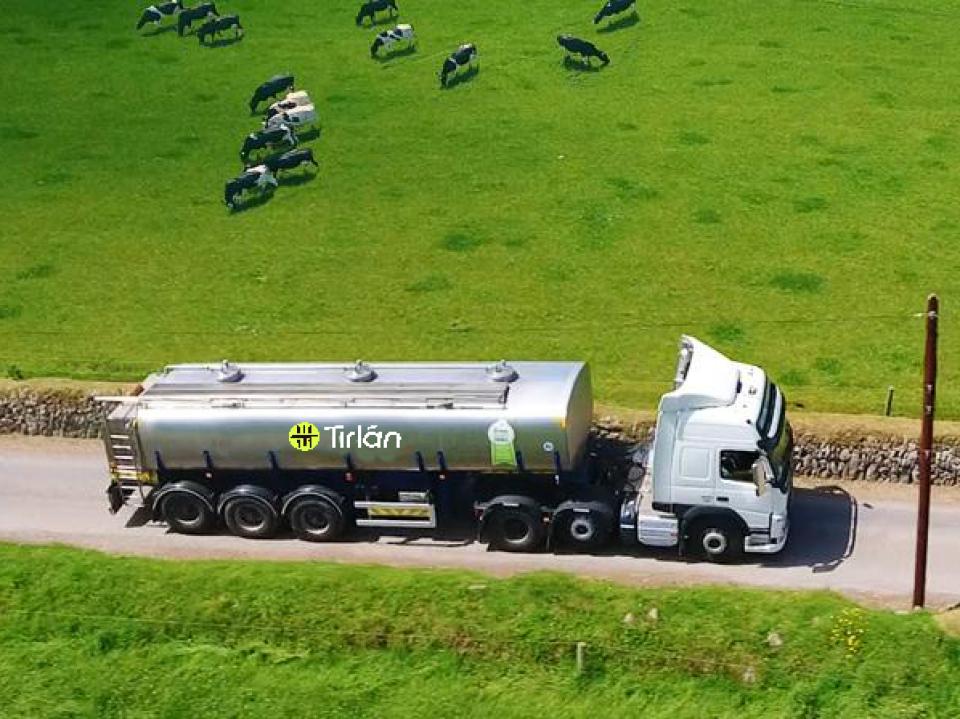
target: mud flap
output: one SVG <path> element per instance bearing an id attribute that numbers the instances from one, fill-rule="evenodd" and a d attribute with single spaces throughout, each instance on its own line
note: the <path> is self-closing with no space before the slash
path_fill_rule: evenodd
<path id="1" fill-rule="evenodd" d="M 109 503 L 109 509 L 111 514 L 116 514 L 125 503 L 122 489 L 120 485 L 116 483 L 111 483 L 108 487 L 106 491 Z"/>

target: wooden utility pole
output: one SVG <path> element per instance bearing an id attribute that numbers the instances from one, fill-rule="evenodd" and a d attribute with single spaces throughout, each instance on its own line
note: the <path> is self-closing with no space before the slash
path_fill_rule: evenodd
<path id="1" fill-rule="evenodd" d="M 937 345 L 938 335 L 939 301 L 935 294 L 931 294 L 927 300 L 922 422 L 919 453 L 918 508 L 915 568 L 913 599 L 913 608 L 922 608 L 925 603 L 929 519 L 933 432 L 937 367 Z"/>

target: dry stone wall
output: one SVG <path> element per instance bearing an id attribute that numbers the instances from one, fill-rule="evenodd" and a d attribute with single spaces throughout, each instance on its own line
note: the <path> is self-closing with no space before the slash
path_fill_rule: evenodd
<path id="1" fill-rule="evenodd" d="M 825 438 L 810 432 L 797 434 L 794 460 L 796 473 L 801 476 L 862 481 L 909 483 L 917 479 L 918 448 L 915 441 L 910 439 L 856 435 Z M 0 434 L 15 434 L 86 438 L 98 437 L 101 431 L 99 406 L 87 395 L 79 391 L 48 390 L 40 391 L 25 387 L 0 393 Z M 595 424 L 592 441 L 594 450 L 607 459 L 622 455 L 622 450 L 652 435 L 652 425 L 643 423 L 625 424 L 612 417 L 601 417 Z M 960 485 L 960 439 L 953 441 L 941 441 L 934 447 L 933 480 L 936 485 Z"/>

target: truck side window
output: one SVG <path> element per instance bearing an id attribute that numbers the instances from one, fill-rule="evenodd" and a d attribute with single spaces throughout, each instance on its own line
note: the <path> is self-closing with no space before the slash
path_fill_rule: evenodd
<path id="1" fill-rule="evenodd" d="M 752 482 L 752 466 L 759 457 L 759 452 L 755 451 L 725 450 L 720 452 L 720 474 L 722 479 L 735 481 Z"/>

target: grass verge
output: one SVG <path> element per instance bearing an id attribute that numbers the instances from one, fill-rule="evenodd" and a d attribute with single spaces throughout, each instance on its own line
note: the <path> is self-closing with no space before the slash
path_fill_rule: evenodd
<path id="1" fill-rule="evenodd" d="M 8 717 L 220 716 L 423 717 L 635 716 L 654 717 L 956 717 L 960 711 L 960 642 L 945 635 L 928 615 L 899 615 L 862 609 L 831 594 L 717 589 L 634 589 L 546 573 L 496 580 L 465 572 L 409 570 L 315 563 L 175 562 L 105 556 L 73 549 L 0 545 L 0 705 Z M 587 642 L 585 671 L 575 671 L 575 642 Z"/>

